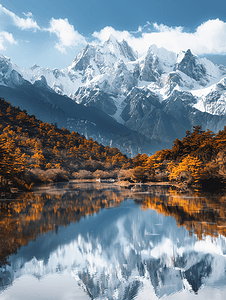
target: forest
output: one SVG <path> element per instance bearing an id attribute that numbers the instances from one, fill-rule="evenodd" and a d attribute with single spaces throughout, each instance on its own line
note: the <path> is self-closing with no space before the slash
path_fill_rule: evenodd
<path id="1" fill-rule="evenodd" d="M 25 110 L 21 111 L 19 107 L 13 107 L 5 100 L 0 97 L 0 187 L 2 192 L 11 191 L 17 189 L 32 190 L 33 184 L 60 181 L 67 181 L 71 179 L 105 179 L 110 178 L 131 183 L 160 182 L 168 182 L 186 185 L 207 190 L 223 190 L 226 182 L 226 127 L 216 134 L 209 130 L 205 131 L 199 126 L 194 126 L 193 131 L 187 131 L 185 136 L 182 140 L 176 139 L 173 143 L 172 148 L 158 151 L 153 155 L 139 154 L 132 159 L 123 154 L 116 148 L 101 145 L 91 138 L 87 139 L 76 132 L 71 132 L 65 128 L 59 129 L 56 124 L 50 124 L 37 119 L 34 115 L 29 116 Z"/>
<path id="2" fill-rule="evenodd" d="M 0 127 L 0 180 L 1 190 L 6 190 L 13 187 L 30 190 L 32 189 L 33 184 L 41 182 L 62 181 L 68 180 L 72 178 L 96 178 L 115 177 L 119 169 L 124 168 L 132 167 L 132 160 L 129 159 L 116 148 L 112 148 L 105 146 L 99 144 L 91 138 L 87 139 L 76 132 L 71 132 L 65 128 L 59 129 L 56 124 L 49 124 L 39 120 L 33 115 L 29 116 L 25 110 L 21 111 L 18 107 L 12 107 L 5 99 L 0 99 L 0 116 L 1 120 Z"/>
<path id="3" fill-rule="evenodd" d="M 133 160 L 134 173 L 141 177 L 140 180 L 145 181 L 168 181 L 182 183 L 188 186 L 193 186 L 201 188 L 207 191 L 220 190 L 225 189 L 226 177 L 226 125 L 223 130 L 215 134 L 209 130 L 206 131 L 202 130 L 201 126 L 193 126 L 193 132 L 189 131 L 186 132 L 186 136 L 181 140 L 177 139 L 174 141 L 171 149 L 165 149 L 158 151 L 153 155 L 148 157 L 147 155 L 137 155 Z"/>

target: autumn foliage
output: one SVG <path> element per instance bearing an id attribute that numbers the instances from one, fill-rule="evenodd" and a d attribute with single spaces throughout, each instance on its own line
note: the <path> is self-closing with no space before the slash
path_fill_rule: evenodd
<path id="1" fill-rule="evenodd" d="M 0 116 L 1 120 L 0 127 L 0 182 L 2 190 L 9 188 L 10 184 L 20 188 L 31 189 L 34 182 L 40 182 L 67 180 L 71 178 L 79 178 L 79 172 L 85 172 L 91 175 L 96 172 L 96 175 L 103 176 L 111 175 L 116 176 L 117 170 L 121 169 L 124 165 L 131 166 L 131 159 L 129 159 L 116 148 L 105 147 L 97 142 L 80 135 L 76 132 L 71 132 L 65 128 L 60 129 L 55 125 L 43 122 L 35 118 L 34 115 L 29 116 L 25 110 L 22 111 L 18 108 L 13 107 L 3 99 L 0 99 Z"/>
<path id="2" fill-rule="evenodd" d="M 206 131 L 202 130 L 201 126 L 197 126 L 193 128 L 193 132 L 187 131 L 185 136 L 182 140 L 176 139 L 174 142 L 172 149 L 165 149 L 157 152 L 153 155 L 149 157 L 146 157 L 139 155 L 133 159 L 133 165 L 136 169 L 139 165 L 142 169 L 142 173 L 146 172 L 146 181 L 151 180 L 161 181 L 164 180 L 183 182 L 187 184 L 200 186 L 206 189 L 220 189 L 225 186 L 226 178 L 226 127 L 216 135 L 209 130 Z"/>
<path id="3" fill-rule="evenodd" d="M 101 145 L 91 138 L 87 139 L 76 132 L 71 132 L 65 128 L 60 129 L 55 125 L 40 121 L 33 115 L 29 116 L 26 111 L 13 107 L 3 99 L 0 98 L 0 186 L 2 190 L 15 186 L 20 188 L 31 189 L 34 183 L 68 180 L 72 178 L 81 179 L 112 178 L 134 182 L 163 181 L 179 182 L 189 185 L 195 185 L 207 189 L 220 189 L 224 188 L 226 180 L 226 127 L 221 131 L 215 134 L 209 130 L 205 131 L 199 126 L 194 127 L 192 132 L 188 131 L 182 140 L 176 139 L 171 149 L 164 149 L 151 156 L 144 154 L 139 154 L 131 160 L 116 148 Z"/>

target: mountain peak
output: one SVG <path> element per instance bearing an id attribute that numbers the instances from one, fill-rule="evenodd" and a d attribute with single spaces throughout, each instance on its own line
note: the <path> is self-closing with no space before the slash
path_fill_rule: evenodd
<path id="1" fill-rule="evenodd" d="M 178 57 L 177 63 L 175 67 L 175 70 L 178 70 L 182 72 L 188 76 L 198 81 L 203 78 L 206 74 L 206 70 L 203 64 L 199 63 L 199 58 L 195 55 L 192 53 L 190 49 L 186 50 L 188 51 L 184 51 L 179 54 Z"/>
<path id="2" fill-rule="evenodd" d="M 191 53 L 191 49 L 187 49 L 186 53 L 185 51 L 185 56 L 193 56 L 192 51 Z"/>
<path id="3" fill-rule="evenodd" d="M 112 35 L 110 35 L 109 38 L 103 45 L 104 49 L 106 47 L 111 51 L 109 52 L 117 56 L 120 55 L 129 60 L 130 61 L 135 61 L 137 58 L 137 56 L 133 50 L 125 40 L 124 40 L 121 42 L 120 42 Z"/>
<path id="4" fill-rule="evenodd" d="M 123 40 L 120 44 L 122 52 L 126 58 L 127 57 L 130 61 L 135 61 L 137 59 L 137 55 L 129 45 L 127 41 L 123 39 Z"/>
<path id="5" fill-rule="evenodd" d="M 30 70 L 32 70 L 32 71 L 41 67 L 35 63 L 31 68 L 30 66 Z"/>
<path id="6" fill-rule="evenodd" d="M 192 61 L 191 60 L 195 61 L 198 57 L 192 53 L 191 49 L 187 49 L 186 51 L 180 51 L 177 55 L 177 62 L 178 64 L 182 62 L 184 60 L 188 61 L 188 60 Z"/>
<path id="7" fill-rule="evenodd" d="M 176 53 L 168 50 L 162 47 L 159 48 L 157 45 L 153 44 L 149 47 L 149 48 L 147 52 L 146 56 L 150 56 L 149 57 L 154 55 L 155 56 L 158 58 L 159 62 L 164 63 L 162 64 L 166 65 L 170 66 L 175 64 L 176 62 Z"/>
<path id="8" fill-rule="evenodd" d="M 42 76 L 38 76 L 40 77 L 35 81 L 33 85 L 40 88 L 48 88 L 49 90 L 49 87 L 47 83 L 47 81 L 44 75 L 40 75 Z"/>
<path id="9" fill-rule="evenodd" d="M 117 43 L 118 44 L 119 43 L 117 39 L 111 34 L 110 34 L 108 39 L 107 42 L 108 43 L 116 44 Z"/>
<path id="10" fill-rule="evenodd" d="M 0 54 L 0 60 L 4 60 L 11 61 L 9 57 L 5 56 L 2 54 Z"/>
<path id="11" fill-rule="evenodd" d="M 9 70 L 10 72 L 12 68 L 12 64 L 10 58 L 7 57 L 3 55 L 0 55 L 0 72 L 4 74 L 6 74 Z"/>
<path id="12" fill-rule="evenodd" d="M 87 44 L 83 49 L 74 59 L 72 63 L 69 68 L 75 70 L 83 71 L 87 68 L 90 63 L 90 59 L 93 55 L 94 57 L 95 50 L 95 46 L 93 46 L 89 44 Z"/>

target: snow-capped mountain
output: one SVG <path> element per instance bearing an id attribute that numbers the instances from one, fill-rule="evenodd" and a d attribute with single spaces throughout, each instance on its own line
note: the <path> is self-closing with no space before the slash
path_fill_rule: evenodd
<path id="1" fill-rule="evenodd" d="M 22 77 L 23 71 L 28 74 L 28 70 L 22 70 L 11 62 L 9 58 L 0 56 L 0 97 L 4 98 L 14 106 L 18 106 L 22 109 L 26 109 L 29 114 L 33 114 L 44 122 L 55 123 L 60 127 L 65 127 L 72 131 L 76 131 L 88 138 L 91 137 L 95 140 L 104 145 L 108 145 L 119 148 L 123 152 L 129 156 L 133 156 L 140 152 L 148 152 L 150 148 L 156 148 L 158 142 L 149 140 L 144 136 L 134 131 L 119 123 L 102 110 L 97 107 L 87 107 L 82 104 L 77 103 L 65 95 L 55 92 L 48 84 L 48 79 L 57 74 L 57 72 L 48 70 L 41 69 L 45 74 L 43 76 L 41 70 L 39 77 L 27 80 Z M 37 70 L 37 66 L 31 69 Z"/>
<path id="2" fill-rule="evenodd" d="M 99 45 L 87 45 L 75 58 L 69 67 L 61 70 L 56 69 L 52 70 L 43 68 L 36 65 L 28 69 L 23 69 L 13 64 L 8 58 L 0 56 L 0 85 L 16 89 L 28 82 L 37 86 L 46 86 L 56 93 L 70 98 L 77 103 L 89 107 L 95 107 L 112 117 L 119 123 L 136 132 L 143 135 L 152 145 L 149 153 L 167 146 L 171 146 L 174 139 L 183 137 L 186 131 L 197 125 L 201 125 L 205 129 L 209 129 L 215 132 L 223 128 L 226 123 L 226 111 L 225 107 L 226 91 L 226 67 L 215 65 L 206 58 L 199 58 L 189 50 L 176 53 L 151 45 L 146 54 L 139 58 L 126 41 L 119 42 L 111 35 L 107 41 Z"/>

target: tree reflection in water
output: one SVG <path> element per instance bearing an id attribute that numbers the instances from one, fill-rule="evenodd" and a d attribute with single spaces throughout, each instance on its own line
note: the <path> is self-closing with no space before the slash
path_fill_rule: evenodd
<path id="1" fill-rule="evenodd" d="M 174 295 L 179 292 L 192 291 L 199 294 L 201 287 L 207 287 L 215 283 L 226 289 L 226 283 L 221 284 L 226 278 L 226 263 L 225 259 L 226 249 L 226 204 L 225 197 L 201 196 L 195 193 L 182 195 L 171 189 L 144 186 L 131 189 L 121 188 L 111 184 L 97 183 L 71 183 L 59 184 L 38 189 L 33 193 L 21 194 L 15 201 L 1 201 L 0 228 L 0 256 L 2 266 L 0 276 L 2 292 L 16 279 L 28 273 L 39 278 L 51 273 L 62 272 L 66 270 L 72 274 L 90 297 L 94 299 L 132 299 L 136 297 L 144 299 L 145 291 L 149 289 L 153 290 L 154 295 L 158 297 Z M 135 201 L 124 201 L 132 198 Z"/>

